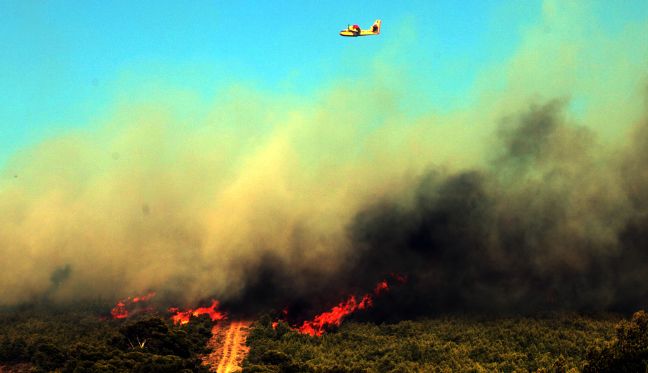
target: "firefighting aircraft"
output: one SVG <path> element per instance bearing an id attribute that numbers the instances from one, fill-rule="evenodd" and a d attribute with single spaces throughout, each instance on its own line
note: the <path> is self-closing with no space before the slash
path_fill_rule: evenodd
<path id="1" fill-rule="evenodd" d="M 376 20 L 375 22 L 369 30 L 363 30 L 356 24 L 347 26 L 347 29 L 340 31 L 341 36 L 349 37 L 366 36 L 376 35 L 380 34 L 381 20 Z"/>

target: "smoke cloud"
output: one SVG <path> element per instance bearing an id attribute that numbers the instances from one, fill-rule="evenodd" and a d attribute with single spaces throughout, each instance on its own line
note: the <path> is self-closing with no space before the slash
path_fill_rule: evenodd
<path id="1" fill-rule="evenodd" d="M 288 304 L 331 302 L 347 291 L 372 289 L 375 282 L 392 273 L 408 274 L 409 282 L 387 298 L 407 312 L 431 312 L 449 310 L 627 309 L 646 305 L 648 289 L 648 129 L 645 91 L 648 23 L 632 26 L 612 36 L 578 26 L 595 22 L 581 12 L 548 2 L 542 22 L 526 31 L 519 50 L 508 61 L 484 68 L 465 109 L 422 108 L 400 96 L 405 87 L 382 79 L 389 62 L 381 62 L 380 73 L 353 84 L 354 95 L 343 81 L 305 100 L 271 96 L 236 86 L 219 94 L 204 115 L 186 115 L 186 108 L 162 107 L 156 102 L 121 104 L 109 116 L 84 129 L 54 137 L 16 153 L 1 172 L 0 193 L 0 305 L 13 305 L 45 298 L 57 302 L 90 299 L 118 299 L 155 290 L 158 298 L 188 305 L 213 296 L 238 311 L 278 308 Z M 572 102 L 587 102 L 586 109 L 575 112 Z"/>
<path id="2" fill-rule="evenodd" d="M 444 173 L 433 170 L 424 175 L 414 187 L 412 200 L 405 203 L 387 199 L 372 205 L 357 214 L 351 229 L 359 257 L 353 270 L 358 278 L 369 278 L 393 271 L 410 274 L 413 282 L 409 300 L 400 298 L 399 305 L 423 312 L 469 310 L 489 311 L 578 310 L 624 310 L 646 306 L 648 252 L 645 245 L 648 232 L 645 203 L 638 202 L 648 189 L 644 171 L 630 169 L 646 156 L 645 137 L 646 122 L 638 124 L 636 142 L 615 158 L 594 142 L 592 132 L 581 127 L 567 125 L 561 114 L 564 103 L 555 101 L 535 106 L 504 124 L 498 133 L 502 148 L 488 167 Z"/>

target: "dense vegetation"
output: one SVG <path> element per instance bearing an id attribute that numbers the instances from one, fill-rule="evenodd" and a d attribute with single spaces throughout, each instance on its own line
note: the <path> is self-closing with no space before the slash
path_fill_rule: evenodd
<path id="1" fill-rule="evenodd" d="M 611 316 L 594 318 L 575 315 L 563 315 L 538 318 L 525 317 L 490 319 L 480 319 L 473 317 L 449 317 L 419 321 L 403 321 L 396 324 L 377 325 L 364 323 L 347 322 L 338 329 L 318 338 L 297 334 L 282 323 L 274 330 L 269 318 L 262 318 L 255 325 L 248 339 L 251 350 L 245 364 L 247 372 L 413 372 L 500 371 L 504 372 L 525 371 L 555 372 L 578 371 L 603 372 L 645 372 L 648 367 L 648 315 L 639 311 L 630 321 L 622 321 L 615 325 L 619 319 Z"/>
<path id="2" fill-rule="evenodd" d="M 244 366 L 246 372 L 377 372 L 524 371 L 557 372 L 579 371 L 590 372 L 648 372 L 648 314 L 640 310 L 627 321 L 615 316 L 589 317 L 567 314 L 538 317 L 484 318 L 456 316 L 379 325 L 349 321 L 319 338 L 296 333 L 283 322 L 273 329 L 271 317 L 262 317 L 256 322 L 248 338 L 251 349 Z M 34 307 L 26 309 L 0 310 L 0 371 L 113 372 L 207 372 L 207 367 L 201 365 L 199 355 L 205 352 L 206 343 L 210 336 L 211 322 L 208 317 L 194 318 L 188 325 L 174 326 L 165 318 L 150 314 L 143 314 L 128 320 L 114 320 L 97 317 L 103 307 L 53 309 L 49 307 Z"/>
<path id="3" fill-rule="evenodd" d="M 207 316 L 191 320 L 190 324 L 183 326 L 174 326 L 167 319 L 145 314 L 128 320 L 101 319 L 95 309 L 56 309 L 37 307 L 31 309 L 0 311 L 0 367 L 32 371 L 89 372 L 157 372 L 208 371 L 201 363 L 198 355 L 204 352 L 207 340 L 211 337 L 211 321 Z"/>
<path id="4" fill-rule="evenodd" d="M 616 325 L 616 334 L 613 339 L 607 342 L 602 346 L 593 346 L 588 353 L 588 358 L 589 362 L 585 370 L 589 372 L 648 372 L 648 315 L 643 310 L 634 314 L 629 322 L 623 320 Z"/>

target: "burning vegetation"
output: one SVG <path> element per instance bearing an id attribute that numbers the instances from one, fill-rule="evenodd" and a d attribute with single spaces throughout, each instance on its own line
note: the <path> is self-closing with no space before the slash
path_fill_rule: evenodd
<path id="1" fill-rule="evenodd" d="M 346 300 L 341 302 L 328 311 L 317 315 L 311 320 L 306 320 L 300 325 L 294 327 L 295 331 L 313 336 L 321 336 L 329 327 L 339 327 L 344 318 L 359 310 L 366 310 L 373 306 L 374 298 L 390 290 L 390 286 L 387 280 L 381 280 L 375 287 L 372 293 L 368 293 L 359 298 L 351 294 Z M 173 323 L 177 325 L 183 325 L 189 323 L 192 317 L 198 317 L 206 314 L 213 323 L 227 319 L 227 314 L 219 310 L 220 302 L 212 298 L 210 306 L 200 307 L 193 309 L 181 310 L 177 307 L 169 307 L 167 310 Z M 141 303 L 145 303 L 155 296 L 156 292 L 151 292 L 143 296 L 126 298 L 118 301 L 110 312 L 113 319 L 125 319 L 137 313 L 155 312 L 155 308 L 151 306 L 141 307 Z M 407 277 L 400 275 L 391 275 L 400 284 L 405 283 Z M 288 317 L 288 308 L 284 308 L 282 315 L 284 322 Z M 277 320 L 272 325 L 278 325 Z"/>
<path id="2" fill-rule="evenodd" d="M 202 315 L 208 315 L 210 319 L 213 322 L 224 320 L 226 319 L 226 314 L 222 312 L 218 311 L 219 303 L 218 301 L 212 299 L 210 307 L 199 307 L 195 309 L 190 309 L 183 311 L 180 310 L 176 307 L 172 307 L 167 310 L 172 314 L 171 318 L 175 324 L 185 324 L 189 322 L 191 317 L 198 317 Z"/>
<path id="3" fill-rule="evenodd" d="M 301 333 L 313 336 L 321 336 L 329 327 L 339 327 L 344 318 L 359 310 L 366 310 L 373 306 L 373 302 L 374 298 L 389 290 L 389 286 L 387 280 L 382 280 L 374 288 L 373 294 L 369 293 L 363 295 L 359 301 L 353 294 L 349 298 L 333 307 L 330 311 L 324 312 L 315 316 L 312 320 L 307 320 L 294 329 Z M 403 280 L 404 276 L 397 276 L 399 280 Z M 284 317 L 288 316 L 287 311 L 284 311 Z M 274 327 L 278 324 L 275 322 L 272 326 Z"/>
<path id="4" fill-rule="evenodd" d="M 226 314 L 218 310 L 220 303 L 212 298 L 210 306 L 200 307 L 193 309 L 182 310 L 177 307 L 170 307 L 166 310 L 170 315 L 170 319 L 176 324 L 183 325 L 188 323 L 192 317 L 198 317 L 202 315 L 207 315 L 212 322 L 223 320 L 227 318 Z M 113 319 L 125 319 L 139 313 L 152 313 L 156 312 L 156 308 L 150 305 L 142 308 L 141 304 L 147 302 L 155 296 L 156 292 L 151 292 L 143 296 L 137 297 L 129 297 L 118 301 L 116 305 L 112 308 L 110 312 Z"/>
<path id="5" fill-rule="evenodd" d="M 142 296 L 130 297 L 120 300 L 117 303 L 111 310 L 111 314 L 112 318 L 117 319 L 124 319 L 132 315 L 134 311 L 141 312 L 148 312 L 152 311 L 152 307 L 138 307 L 147 302 L 155 296 L 156 292 L 150 292 L 147 294 Z"/>

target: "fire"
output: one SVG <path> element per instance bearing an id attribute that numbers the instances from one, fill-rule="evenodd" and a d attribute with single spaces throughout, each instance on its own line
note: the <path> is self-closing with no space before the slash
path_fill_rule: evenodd
<path id="1" fill-rule="evenodd" d="M 149 292 L 148 294 L 141 296 L 133 297 L 129 297 L 118 301 L 114 308 L 110 311 L 113 319 L 123 319 L 128 317 L 132 312 L 132 305 L 142 302 L 147 302 L 157 294 L 154 292 Z M 149 310 L 148 308 L 143 310 Z"/>
<path id="2" fill-rule="evenodd" d="M 389 288 L 388 284 L 386 280 L 383 280 L 377 284 L 374 290 L 375 295 L 380 295 L 381 293 L 389 290 Z"/>
<path id="3" fill-rule="evenodd" d="M 362 297 L 350 296 L 327 311 L 315 316 L 312 320 L 306 320 L 300 325 L 291 328 L 301 333 L 320 337 L 330 326 L 340 326 L 345 317 L 359 310 L 366 310 L 373 307 L 375 298 L 390 290 L 389 282 L 385 279 L 376 284 L 372 292 L 364 294 Z M 189 323 L 192 316 L 208 315 L 213 322 L 227 319 L 227 313 L 218 310 L 220 303 L 212 298 L 210 306 L 184 310 L 175 307 L 167 308 L 175 325 L 183 325 Z M 155 296 L 156 292 L 149 292 L 148 294 L 119 300 L 111 311 L 113 319 L 126 319 L 132 314 L 136 304 L 148 301 Z M 406 283 L 407 277 L 397 274 L 391 274 L 392 278 L 400 284 Z M 281 320 L 287 320 L 288 314 L 288 308 L 283 308 Z M 151 307 L 143 308 L 139 307 L 137 311 L 152 311 Z M 278 320 L 272 323 L 272 328 L 277 328 Z"/>
<path id="4" fill-rule="evenodd" d="M 192 316 L 196 317 L 205 314 L 209 315 L 212 321 L 217 321 L 226 319 L 226 313 L 218 311 L 219 301 L 212 299 L 211 306 L 207 307 L 199 307 L 194 310 L 190 309 L 185 311 L 180 311 L 178 308 L 174 307 L 168 309 L 169 312 L 173 313 L 171 318 L 175 324 L 180 324 L 182 325 L 187 324 Z"/>
<path id="5" fill-rule="evenodd" d="M 132 301 L 134 302 L 132 303 L 136 303 L 150 300 L 150 299 L 156 295 L 156 293 L 154 292 L 149 292 L 149 293 L 143 296 L 139 297 L 134 297 Z"/>
<path id="6" fill-rule="evenodd" d="M 182 325 L 187 324 L 192 316 L 199 316 L 205 314 L 209 315 L 212 321 L 216 321 L 225 319 L 226 315 L 224 312 L 218 311 L 219 303 L 218 301 L 212 299 L 210 307 L 201 307 L 194 309 L 190 309 L 183 311 L 176 307 L 172 307 L 167 310 L 172 313 L 171 318 L 175 324 L 179 324 Z M 125 319 L 132 315 L 136 304 L 140 304 L 143 302 L 147 302 L 157 294 L 154 292 L 149 292 L 148 294 L 141 296 L 129 297 L 118 301 L 111 311 L 112 319 Z M 135 311 L 140 312 L 147 311 L 151 312 L 154 309 L 150 307 L 138 307 Z"/>
<path id="7" fill-rule="evenodd" d="M 340 303 L 329 311 L 318 315 L 311 321 L 305 321 L 298 329 L 299 332 L 303 334 L 308 334 L 312 336 L 321 336 L 324 332 L 326 328 L 333 325 L 338 327 L 341 323 L 343 318 L 359 309 L 360 307 L 356 300 L 356 297 L 352 295 L 345 301 Z M 363 307 L 367 307 L 364 296 L 362 303 Z"/>
<path id="8" fill-rule="evenodd" d="M 111 310 L 111 314 L 114 319 L 120 319 L 127 318 L 129 314 L 129 313 L 124 302 L 120 301 L 116 304 L 116 306 Z"/>
<path id="9" fill-rule="evenodd" d="M 387 280 L 382 280 L 374 287 L 373 294 L 369 293 L 365 294 L 358 303 L 356 296 L 352 295 L 345 301 L 341 302 L 328 311 L 315 316 L 313 320 L 304 321 L 302 325 L 295 329 L 302 334 L 307 334 L 313 336 L 321 336 L 329 326 L 339 326 L 345 317 L 353 313 L 358 310 L 365 310 L 373 306 L 374 297 L 389 291 L 389 285 Z M 399 275 L 391 275 L 401 284 L 406 281 L 406 277 Z M 275 322 L 272 327 L 275 328 Z"/>

